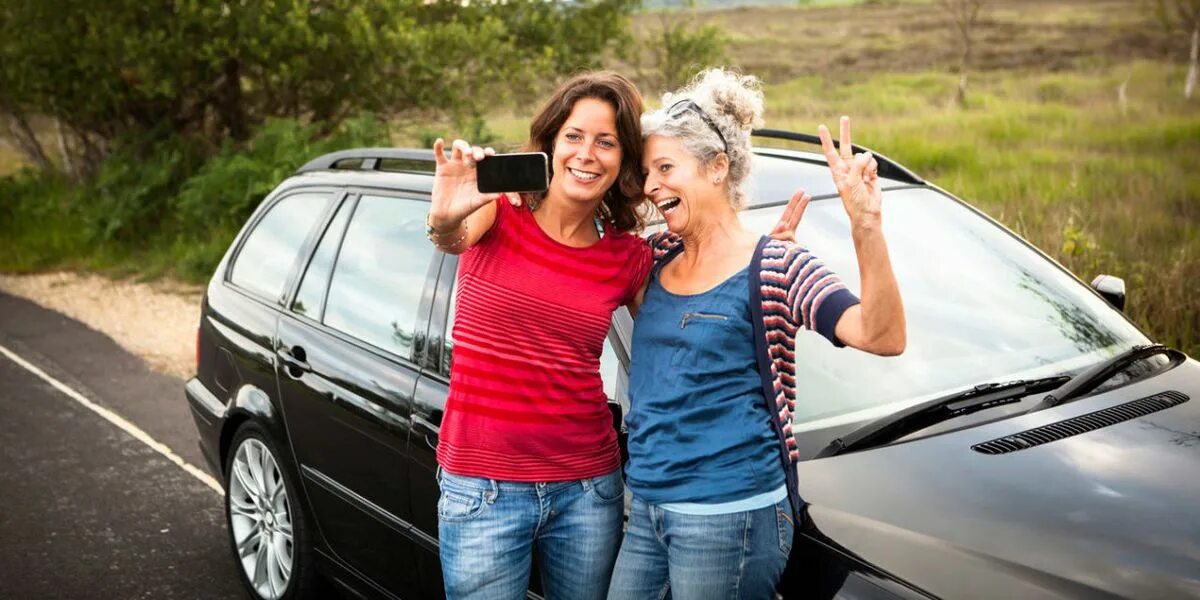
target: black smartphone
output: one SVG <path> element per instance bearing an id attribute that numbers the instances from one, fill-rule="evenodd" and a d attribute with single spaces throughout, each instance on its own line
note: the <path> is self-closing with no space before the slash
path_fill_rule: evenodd
<path id="1" fill-rule="evenodd" d="M 546 154 L 541 152 L 498 154 L 487 157 L 476 163 L 477 188 L 480 193 L 501 193 L 540 192 L 546 190 L 549 182 L 548 159 Z"/>

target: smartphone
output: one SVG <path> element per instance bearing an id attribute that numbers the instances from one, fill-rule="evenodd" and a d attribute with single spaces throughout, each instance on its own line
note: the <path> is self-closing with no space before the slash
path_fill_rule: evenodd
<path id="1" fill-rule="evenodd" d="M 487 157 L 476 163 L 477 185 L 479 193 L 500 193 L 541 192 L 548 188 L 549 180 L 548 159 L 546 154 L 542 152 L 498 154 Z"/>

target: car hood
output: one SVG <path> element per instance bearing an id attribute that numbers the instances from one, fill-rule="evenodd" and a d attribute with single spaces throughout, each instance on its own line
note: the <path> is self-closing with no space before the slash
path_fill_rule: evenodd
<path id="1" fill-rule="evenodd" d="M 1200 597 L 1200 363 L 1190 360 L 1146 380 L 1046 410 L 880 448 L 799 464 L 800 485 L 812 524 L 837 547 L 933 595 L 950 598 L 1125 597 L 1133 598 Z M 1165 410 L 1059 440 L 1005 454 L 987 455 L 970 449 L 976 444 L 1170 390 L 1184 393 L 1192 399 Z"/>

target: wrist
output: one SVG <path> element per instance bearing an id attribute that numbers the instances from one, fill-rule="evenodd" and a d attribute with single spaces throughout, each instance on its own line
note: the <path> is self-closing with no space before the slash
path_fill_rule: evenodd
<path id="1" fill-rule="evenodd" d="M 426 224 L 426 230 L 427 236 L 445 236 L 453 233 L 462 228 L 465 223 L 465 219 L 455 219 L 447 215 L 438 214 L 432 211 L 427 215 Z"/>
<path id="2" fill-rule="evenodd" d="M 463 249 L 468 233 L 465 220 L 460 220 L 447 229 L 441 229 L 435 223 L 431 215 L 427 215 L 426 224 L 426 231 L 427 237 L 438 250 L 449 252 L 457 252 Z"/>
<path id="3" fill-rule="evenodd" d="M 856 215 L 851 220 L 852 233 L 873 233 L 882 231 L 882 215 L 878 212 L 864 212 Z"/>

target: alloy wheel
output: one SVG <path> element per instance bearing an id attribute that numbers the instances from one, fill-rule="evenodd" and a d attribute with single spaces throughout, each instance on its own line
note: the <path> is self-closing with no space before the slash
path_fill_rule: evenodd
<path id="1" fill-rule="evenodd" d="M 287 591 L 293 564 L 294 538 L 288 493 L 275 458 L 264 442 L 249 436 L 237 448 L 232 467 L 228 485 L 230 522 L 238 557 L 247 579 L 260 597 L 269 600 L 278 600 Z"/>

